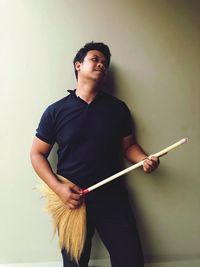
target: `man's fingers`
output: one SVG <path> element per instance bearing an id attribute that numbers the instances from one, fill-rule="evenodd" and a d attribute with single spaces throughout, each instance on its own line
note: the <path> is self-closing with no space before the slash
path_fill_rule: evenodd
<path id="1" fill-rule="evenodd" d="M 77 208 L 82 204 L 82 200 L 77 200 L 79 201 L 75 200 L 70 200 L 66 205 L 69 209 L 73 209 Z"/>
<path id="2" fill-rule="evenodd" d="M 148 159 L 146 159 L 143 164 L 143 166 L 146 168 L 148 168 L 151 167 L 149 168 L 153 167 L 154 163 L 154 162 Z"/>
<path id="3" fill-rule="evenodd" d="M 157 168 L 160 162 L 159 163 L 159 158 L 154 156 L 150 156 L 149 158 L 145 159 L 145 161 L 143 163 L 143 168 L 146 173 L 150 173 L 151 172 Z"/>
<path id="4" fill-rule="evenodd" d="M 160 162 L 158 157 L 153 156 L 149 156 L 151 157 L 147 158 L 147 162 L 150 166 L 157 167 L 158 166 Z"/>
<path id="5" fill-rule="evenodd" d="M 73 200 L 70 200 L 69 204 L 73 205 L 74 206 L 78 206 L 79 205 L 79 201 L 75 200 L 71 199 Z"/>
<path id="6" fill-rule="evenodd" d="M 76 193 L 71 193 L 70 196 L 71 199 L 74 200 L 79 200 L 81 197 L 81 195 Z"/>
<path id="7" fill-rule="evenodd" d="M 159 164 L 159 157 L 151 156 L 150 155 L 150 160 L 155 161 L 153 162 L 158 162 Z"/>
<path id="8" fill-rule="evenodd" d="M 71 187 L 71 190 L 77 193 L 77 194 L 81 194 L 82 193 L 82 189 L 76 185 L 74 183 Z"/>
<path id="9" fill-rule="evenodd" d="M 151 172 L 150 169 L 145 167 L 144 165 L 143 168 L 146 173 L 150 173 Z"/>
<path id="10" fill-rule="evenodd" d="M 71 209 L 75 209 L 77 207 L 75 205 L 68 203 L 70 204 L 65 205 L 67 206 L 67 208 Z"/>

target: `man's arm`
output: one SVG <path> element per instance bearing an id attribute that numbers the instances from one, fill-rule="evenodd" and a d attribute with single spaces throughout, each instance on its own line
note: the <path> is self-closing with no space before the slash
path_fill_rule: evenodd
<path id="1" fill-rule="evenodd" d="M 149 173 L 153 171 L 158 167 L 159 163 L 159 158 L 155 157 L 152 157 L 151 160 L 147 158 L 148 156 L 140 146 L 140 145 L 135 142 L 133 137 L 134 136 L 130 135 L 125 137 L 122 139 L 122 150 L 125 157 L 125 158 L 131 162 L 136 163 L 145 159 L 143 166 L 143 170 L 147 173 Z"/>
<path id="2" fill-rule="evenodd" d="M 81 189 L 75 185 L 68 185 L 60 183 L 57 178 L 53 171 L 47 158 L 53 146 L 43 141 L 36 137 L 35 137 L 32 145 L 30 154 L 31 160 L 31 162 L 36 172 L 41 179 L 54 191 L 67 206 L 72 209 L 77 207 L 80 203 L 81 199 Z"/>

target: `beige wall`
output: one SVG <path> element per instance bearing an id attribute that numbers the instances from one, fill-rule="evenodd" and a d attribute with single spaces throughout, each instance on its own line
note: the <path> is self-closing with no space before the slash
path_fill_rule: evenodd
<path id="1" fill-rule="evenodd" d="M 0 217 L 0 263 L 61 260 L 56 240 L 51 240 L 51 220 L 42 210 L 43 202 L 33 188 L 37 181 L 29 160 L 29 152 L 33 136 L 42 112 L 47 105 L 65 96 L 67 89 L 76 87 L 72 64 L 74 54 L 84 43 L 92 40 L 105 42 L 110 46 L 112 53 L 112 67 L 116 90 L 115 94 L 127 103 L 134 117 L 138 141 L 148 153 L 154 152 L 186 136 L 190 138 L 190 143 L 172 152 L 162 159 L 160 169 L 153 174 L 147 175 L 138 170 L 130 174 L 128 179 L 136 213 L 143 246 L 147 262 L 151 262 L 150 267 L 176 267 L 180 266 L 195 267 L 200 265 L 200 215 L 199 210 L 200 196 L 199 192 L 200 184 L 199 174 L 200 100 L 199 78 L 200 62 L 200 36 L 199 1 L 169 1 L 159 0 L 155 1 L 141 0 L 126 1 L 104 0 L 100 1 L 90 0 L 0 0 L 0 28 L 1 32 L 0 87 L 1 156 Z M 94 258 L 107 258 L 107 254 L 97 239 L 92 254 Z"/>

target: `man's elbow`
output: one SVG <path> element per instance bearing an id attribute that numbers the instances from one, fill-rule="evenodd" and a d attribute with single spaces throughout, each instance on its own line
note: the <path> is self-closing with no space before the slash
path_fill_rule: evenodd
<path id="1" fill-rule="evenodd" d="M 130 150 L 131 150 L 133 145 L 132 144 L 124 148 L 122 152 L 124 157 L 124 158 L 128 159 L 130 154 Z"/>
<path id="2" fill-rule="evenodd" d="M 34 166 L 34 164 L 37 160 L 39 153 L 35 151 L 35 150 L 31 148 L 30 153 L 30 160 L 32 165 Z"/>

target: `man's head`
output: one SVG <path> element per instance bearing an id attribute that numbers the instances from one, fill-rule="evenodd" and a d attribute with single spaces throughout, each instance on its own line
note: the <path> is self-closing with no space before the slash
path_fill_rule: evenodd
<path id="1" fill-rule="evenodd" d="M 76 78 L 78 78 L 78 73 L 76 68 L 75 67 L 75 63 L 78 62 L 82 63 L 84 61 L 85 57 L 89 51 L 94 50 L 101 52 L 105 57 L 106 58 L 105 67 L 108 68 L 110 63 L 110 55 L 111 57 L 110 51 L 108 46 L 101 42 L 89 42 L 91 43 L 86 43 L 77 53 L 73 61 L 75 72 Z"/>

